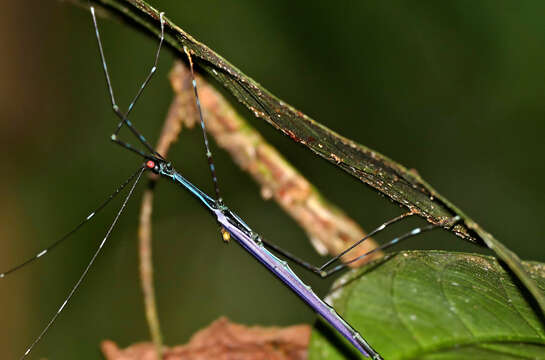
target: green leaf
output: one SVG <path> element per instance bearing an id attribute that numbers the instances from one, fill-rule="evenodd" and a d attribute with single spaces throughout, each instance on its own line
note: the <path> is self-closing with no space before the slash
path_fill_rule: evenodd
<path id="1" fill-rule="evenodd" d="M 184 47 L 191 52 L 195 64 L 211 78 L 226 89 L 258 118 L 263 119 L 296 142 L 306 147 L 315 154 L 327 160 L 389 198 L 394 202 L 433 223 L 442 225 L 465 240 L 483 244 L 482 240 L 469 230 L 462 221 L 451 227 L 450 220 L 456 215 L 466 218 L 464 214 L 423 180 L 415 170 L 410 170 L 374 150 L 336 133 L 280 99 L 218 54 L 185 31 L 165 14 L 165 41 L 182 59 L 187 60 Z M 159 11 L 142 0 L 92 0 L 106 11 L 134 24 L 138 24 L 157 37 L 160 33 Z M 87 5 L 87 0 L 79 1 Z"/>
<path id="2" fill-rule="evenodd" d="M 545 359 L 545 326 L 539 312 L 534 311 L 535 304 L 527 292 L 500 266 L 495 258 L 481 255 L 435 251 L 409 251 L 395 254 L 366 267 L 352 272 L 337 281 L 337 288 L 328 296 L 333 306 L 344 316 L 385 359 Z M 354 353 L 349 345 L 320 321 L 313 332 L 308 359 L 343 359 Z M 525 269 L 537 283 L 542 293 L 545 289 L 545 264 L 533 263 L 522 263 Z"/>

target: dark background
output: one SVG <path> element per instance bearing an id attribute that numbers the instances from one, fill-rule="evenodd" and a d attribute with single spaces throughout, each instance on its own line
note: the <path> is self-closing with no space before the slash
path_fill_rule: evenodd
<path id="1" fill-rule="evenodd" d="M 285 101 L 338 132 L 372 148 L 421 173 L 426 180 L 524 259 L 545 261 L 545 249 L 542 240 L 545 197 L 541 189 L 544 172 L 545 58 L 544 1 L 373 2 L 287 1 L 164 1 L 151 1 L 155 7 Z M 31 256 L 82 219 L 138 166 L 141 160 L 110 144 L 108 137 L 117 121 L 111 113 L 89 13 L 63 2 L 37 0 L 4 3 L 0 15 L 0 146 L 3 156 L 3 174 L 0 178 L 0 259 L 1 271 Z M 159 309 L 167 344 L 185 343 L 190 335 L 221 315 L 246 324 L 283 325 L 314 321 L 314 314 L 235 245 L 223 246 L 215 223 L 195 201 L 172 185 L 159 185 L 154 216 L 154 252 Z M 124 346 L 148 338 L 137 275 L 136 232 L 141 186 L 85 284 L 33 354 L 33 358 L 66 359 L 98 359 L 98 343 L 104 339 L 114 339 Z M 57 309 L 102 238 L 119 202 L 74 237 L 73 241 L 32 267 L 0 281 L 0 350 L 4 359 L 18 358 Z M 279 134 L 246 111 L 251 124 L 260 129 L 324 194 L 369 230 L 401 210 L 347 175 Z M 302 232 L 273 202 L 262 202 L 257 187 L 222 151 L 216 150 L 216 162 L 225 199 L 253 228 L 304 257 L 320 262 Z M 119 103 L 125 107 L 150 68 L 156 41 L 117 22 L 99 18 L 106 53 Z M 160 70 L 131 117 L 154 142 L 173 96 L 166 78 L 174 57 L 168 50 L 161 53 Z M 170 155 L 177 168 L 210 193 L 212 189 L 199 132 L 185 132 Z M 425 248 L 479 251 L 449 234 L 437 231 L 404 244 L 404 248 Z M 317 287 L 324 294 L 328 283 Z"/>

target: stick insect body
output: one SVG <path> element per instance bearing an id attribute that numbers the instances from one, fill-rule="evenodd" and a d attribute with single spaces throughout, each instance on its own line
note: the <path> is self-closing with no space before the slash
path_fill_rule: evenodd
<path id="1" fill-rule="evenodd" d="M 25 359 L 37 344 L 42 339 L 78 289 L 107 241 L 143 173 L 148 170 L 186 189 L 206 207 L 222 227 L 223 240 L 233 239 L 285 284 L 309 306 L 342 335 L 363 355 L 377 360 L 383 358 L 364 339 L 357 330 L 350 325 L 329 305 L 322 300 L 294 273 L 286 262 L 272 253 L 275 252 L 323 278 L 346 268 L 348 264 L 368 255 L 375 251 L 384 249 L 394 245 L 403 240 L 429 230 L 436 229 L 439 225 L 430 225 L 412 230 L 356 258 L 326 270 L 331 265 L 359 244 L 388 226 L 407 217 L 410 213 L 401 215 L 384 223 L 341 253 L 319 267 L 313 266 L 276 246 L 267 242 L 224 204 L 220 194 L 215 168 L 206 133 L 205 125 L 200 106 L 194 73 L 191 53 L 186 49 L 193 80 L 193 86 L 203 134 L 207 157 L 214 185 L 216 198 L 212 198 L 194 185 L 178 172 L 161 154 L 157 153 L 154 149 L 128 119 L 129 114 L 155 72 L 164 36 L 164 15 L 160 13 L 161 36 L 155 58 L 155 62 L 125 114 L 121 113 L 115 99 L 105 59 L 93 5 L 90 8 L 113 111 L 120 121 L 111 138 L 113 142 L 137 154 L 145 159 L 145 163 L 97 208 L 88 215 L 83 221 L 61 238 L 26 261 L 0 274 L 1 279 L 47 254 L 90 220 L 115 197 L 131 183 L 130 189 L 106 234 L 79 278 L 62 304 L 38 336 L 20 358 Z M 118 138 L 118 133 L 123 126 L 128 127 L 142 145 L 146 148 L 145 152 Z M 459 219 L 454 217 L 440 226 L 452 227 Z"/>
<path id="2" fill-rule="evenodd" d="M 233 238 L 247 251 L 266 267 L 314 310 L 319 314 L 357 348 L 363 355 L 370 356 L 374 359 L 382 359 L 378 353 L 364 340 L 362 336 L 343 319 L 337 313 L 334 309 L 319 298 L 291 269 L 288 264 L 271 253 L 264 245 L 259 235 L 255 232 L 238 216 L 224 205 L 213 199 L 191 183 L 173 168 L 171 164 L 161 160 L 150 160 L 146 162 L 147 168 L 160 175 L 173 181 L 186 189 L 199 200 L 216 218 L 218 222 L 229 235 L 224 235 L 224 238 Z"/>

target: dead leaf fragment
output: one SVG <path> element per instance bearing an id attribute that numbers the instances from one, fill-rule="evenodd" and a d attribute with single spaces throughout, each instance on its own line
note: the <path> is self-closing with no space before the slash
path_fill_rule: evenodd
<path id="1" fill-rule="evenodd" d="M 226 318 L 222 317 L 214 322 L 208 327 L 195 333 L 187 344 L 165 349 L 163 360 L 203 360 L 207 359 L 228 360 L 306 360 L 311 328 L 307 325 L 297 325 L 283 328 L 277 327 L 264 327 L 256 326 L 248 327 L 243 325 L 232 323 Z M 154 344 L 150 342 L 133 344 L 125 349 L 120 349 L 113 341 L 104 341 L 101 345 L 106 360 L 157 360 Z"/>

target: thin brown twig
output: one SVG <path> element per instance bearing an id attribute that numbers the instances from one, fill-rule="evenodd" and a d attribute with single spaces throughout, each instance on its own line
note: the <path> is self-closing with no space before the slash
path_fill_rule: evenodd
<path id="1" fill-rule="evenodd" d="M 152 246 L 151 219 L 153 204 L 153 189 L 148 187 L 144 193 L 141 206 L 139 230 L 138 232 L 139 242 L 139 253 L 140 259 L 139 266 L 142 290 L 146 316 L 152 340 L 156 350 L 157 358 L 160 359 L 163 352 L 163 343 L 156 303 L 153 279 Z M 155 180 L 151 179 L 148 181 L 152 182 Z"/>
<path id="2" fill-rule="evenodd" d="M 153 206 L 154 192 L 155 183 L 158 178 L 152 173 L 149 179 L 148 186 L 145 191 L 142 200 L 138 235 L 139 239 L 140 275 L 146 318 L 154 346 L 157 359 L 161 359 L 164 349 L 155 295 L 153 276 L 152 245 L 152 223 L 151 218 Z M 187 101 L 183 96 L 179 96 L 174 101 L 170 108 L 163 126 L 156 150 L 165 157 L 170 147 L 177 139 L 182 128 L 179 119 L 184 117 L 184 114 L 178 114 L 179 109 L 184 108 L 179 102 L 183 100 Z M 193 93 L 186 91 L 187 95 Z"/>

